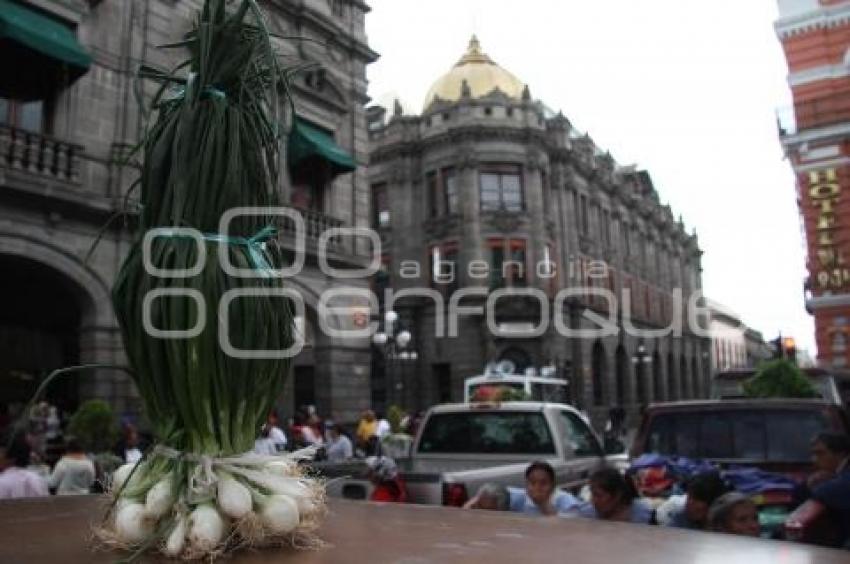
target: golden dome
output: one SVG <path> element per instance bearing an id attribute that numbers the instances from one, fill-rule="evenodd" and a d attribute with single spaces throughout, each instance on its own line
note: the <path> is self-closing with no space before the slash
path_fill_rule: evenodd
<path id="1" fill-rule="evenodd" d="M 467 83 L 472 98 L 477 98 L 485 96 L 497 88 L 503 93 L 512 98 L 521 99 L 524 84 L 512 74 L 492 61 L 489 56 L 482 52 L 478 38 L 473 34 L 466 52 L 450 71 L 441 77 L 432 85 L 425 99 L 424 110 L 438 97 L 443 100 L 456 101 L 460 99 L 464 79 Z"/>

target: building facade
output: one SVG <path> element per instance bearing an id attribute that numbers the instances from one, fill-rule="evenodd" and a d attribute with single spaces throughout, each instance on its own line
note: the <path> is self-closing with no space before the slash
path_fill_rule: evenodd
<path id="1" fill-rule="evenodd" d="M 372 381 L 378 386 L 385 374 L 386 388 L 375 390 L 376 404 L 399 403 L 414 410 L 437 402 L 462 399 L 463 379 L 481 373 L 488 362 L 510 359 L 518 371 L 544 367 L 570 381 L 570 401 L 583 408 L 601 425 L 612 405 L 624 406 L 635 417 L 641 404 L 656 400 L 700 397 L 708 393 L 710 341 L 687 323 L 689 298 L 701 290 L 700 248 L 695 234 L 689 234 L 667 205 L 662 205 L 647 171 L 617 165 L 611 155 L 599 149 L 588 135 L 577 132 L 564 115 L 551 112 L 531 96 L 528 86 L 489 59 L 474 36 L 465 54 L 451 70 L 433 84 L 420 115 L 403 115 L 400 104 L 390 111 L 370 109 L 370 178 L 373 201 L 373 225 L 381 233 L 384 271 L 374 284 L 379 291 L 390 287 L 397 299 L 385 300 L 384 308 L 396 311 L 412 335 L 415 362 L 391 363 L 380 350 Z M 609 332 L 595 337 L 575 336 L 577 331 L 597 328 L 593 315 L 610 318 Z M 683 329 L 677 336 L 663 329 L 681 322 Z M 699 326 L 707 330 L 707 319 L 700 317 Z M 674 297 L 681 290 L 684 307 Z M 653 331 L 639 336 L 637 329 Z"/>
<path id="2" fill-rule="evenodd" d="M 722 371 L 757 367 L 761 361 L 771 358 L 773 352 L 770 346 L 764 342 L 762 333 L 745 325 L 740 316 L 729 309 L 714 302 L 710 302 L 709 307 L 710 311 L 711 357 L 712 375 Z"/>
<path id="3" fill-rule="evenodd" d="M 761 362 L 771 359 L 774 351 L 771 346 L 765 342 L 761 332 L 751 328 L 747 328 L 745 332 L 746 355 L 747 359 L 746 363 L 747 367 L 757 368 Z M 798 353 L 798 364 L 802 365 Z"/>
<path id="4" fill-rule="evenodd" d="M 850 0 L 779 0 L 780 17 L 775 27 L 785 53 L 789 70 L 788 80 L 793 96 L 793 110 L 780 118 L 780 138 L 796 176 L 797 198 L 803 220 L 807 249 L 806 308 L 814 315 L 818 363 L 826 367 L 846 367 L 850 359 L 850 204 L 846 194 L 850 187 Z"/>
<path id="5" fill-rule="evenodd" d="M 125 163 L 128 150 L 139 140 L 146 118 L 139 110 L 135 94 L 150 95 L 154 85 L 135 78 L 141 63 L 168 70 L 186 55 L 181 50 L 156 48 L 180 40 L 193 22 L 202 1 L 122 0 L 3 0 L 0 63 L 6 72 L 0 86 L 0 273 L 0 405 L 26 401 L 41 377 L 55 368 L 79 364 L 124 364 L 125 358 L 110 299 L 110 287 L 131 240 L 126 221 L 115 215 L 126 210 L 125 196 L 138 171 Z M 290 155 L 288 170 L 280 188 L 284 200 L 304 218 L 307 246 L 306 266 L 289 283 L 303 298 L 306 315 L 297 322 L 307 335 L 308 345 L 295 360 L 294 375 L 280 403 L 289 412 L 295 404 L 315 404 L 321 414 L 350 421 L 369 404 L 370 349 L 367 340 L 336 340 L 315 329 L 320 294 L 341 284 L 319 267 L 317 245 L 322 232 L 333 227 L 369 227 L 369 194 L 365 166 L 368 157 L 364 107 L 367 100 L 366 65 L 378 57 L 367 45 L 364 22 L 369 8 L 361 0 L 261 0 L 272 33 L 284 38 L 277 45 L 286 64 L 313 63 L 311 68 L 294 79 L 293 89 L 302 144 L 297 159 Z M 121 413 L 136 414 L 140 406 L 131 382 L 122 372 L 100 368 L 57 384 L 49 390 L 49 398 L 69 411 L 81 400 L 95 396 L 110 400 Z M 368 242 L 332 237 L 326 257 L 338 269 L 360 268 L 369 261 Z M 327 322 L 341 329 L 353 326 L 351 315 L 339 314 Z M 292 232 L 283 232 L 281 244 L 292 246 Z M 329 162 L 330 153 L 348 158 L 347 163 Z M 345 285 L 366 288 L 367 282 L 347 280 Z M 62 42 L 57 49 L 39 30 Z M 33 24 L 10 32 L 16 21 Z M 86 260 L 93 243 L 99 239 L 97 250 Z"/>

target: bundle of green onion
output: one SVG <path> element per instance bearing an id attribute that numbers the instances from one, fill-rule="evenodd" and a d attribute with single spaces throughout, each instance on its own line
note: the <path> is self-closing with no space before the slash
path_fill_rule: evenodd
<path id="1" fill-rule="evenodd" d="M 284 283 L 273 269 L 281 267 L 281 256 L 273 240 L 272 218 L 267 214 L 243 215 L 231 222 L 226 233 L 219 233 L 222 214 L 234 208 L 276 206 L 282 120 L 278 91 L 289 104 L 287 83 L 289 71 L 279 65 L 255 0 L 242 0 L 235 9 L 228 9 L 226 0 L 207 0 L 194 29 L 178 47 L 187 47 L 191 58 L 170 74 L 144 68 L 142 72 L 162 85 L 153 102 L 157 118 L 143 140 L 144 158 L 140 183 L 140 235 L 123 264 L 113 289 L 113 300 L 136 383 L 158 443 L 139 464 L 120 467 L 111 486 L 115 502 L 101 537 L 138 552 L 157 547 L 170 556 L 190 558 L 215 556 L 243 543 L 255 545 L 302 538 L 314 530 L 323 508 L 322 487 L 298 471 L 297 456 L 261 457 L 249 454 L 289 370 L 288 358 L 229 356 L 219 343 L 222 332 L 236 350 L 282 351 L 293 343 L 293 316 L 288 302 L 278 294 Z M 235 291 L 254 294 L 230 301 L 226 322 L 218 314 L 223 295 Z M 228 276 L 218 262 L 223 253 L 232 266 L 252 274 L 245 277 Z M 144 256 L 143 234 L 158 229 Z M 162 271 L 196 270 L 181 277 L 168 277 Z M 193 228 L 194 237 L 174 228 Z"/>

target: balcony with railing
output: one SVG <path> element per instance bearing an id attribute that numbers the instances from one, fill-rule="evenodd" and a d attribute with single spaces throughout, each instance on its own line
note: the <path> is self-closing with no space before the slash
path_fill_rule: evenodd
<path id="1" fill-rule="evenodd" d="M 291 209 L 299 214 L 304 221 L 304 240 L 306 244 L 308 253 L 314 253 L 317 249 L 320 236 L 329 230 L 344 226 L 344 222 L 340 219 L 314 210 L 295 207 Z M 331 234 L 325 244 L 325 249 L 336 254 L 343 254 L 350 253 L 354 247 L 353 237 L 336 234 Z M 281 240 L 285 246 L 294 248 L 295 239 L 298 234 L 298 228 L 291 217 L 285 216 L 280 218 L 278 225 Z"/>
<path id="2" fill-rule="evenodd" d="M 295 211 L 302 217 L 304 224 L 304 236 L 309 245 L 315 245 L 321 235 L 331 229 L 343 227 L 344 222 L 339 219 L 314 210 L 298 208 L 291 208 Z M 284 238 L 291 237 L 293 240 L 297 233 L 297 228 L 294 220 L 289 217 L 282 217 L 279 226 L 281 234 Z M 343 245 L 343 237 L 340 235 L 330 235 L 328 242 L 328 248 L 339 251 Z"/>
<path id="3" fill-rule="evenodd" d="M 58 140 L 43 134 L 4 125 L 0 125 L 0 169 L 19 171 L 52 180 L 76 184 L 80 183 L 80 158 L 83 152 L 82 146 Z"/>

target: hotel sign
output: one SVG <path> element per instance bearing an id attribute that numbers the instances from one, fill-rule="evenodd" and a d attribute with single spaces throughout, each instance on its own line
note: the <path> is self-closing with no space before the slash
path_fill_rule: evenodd
<path id="1" fill-rule="evenodd" d="M 836 210 L 841 194 L 841 188 L 835 167 L 808 173 L 808 197 L 815 212 L 814 223 L 814 236 L 812 241 L 812 232 L 809 228 L 810 251 L 814 254 L 809 258 L 816 290 L 823 291 L 831 291 L 843 288 L 850 282 L 850 265 L 848 265 L 839 241 L 837 237 L 844 225 Z"/>

